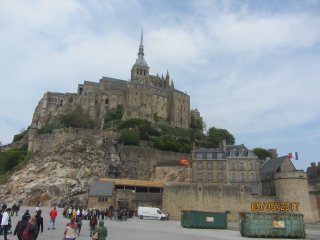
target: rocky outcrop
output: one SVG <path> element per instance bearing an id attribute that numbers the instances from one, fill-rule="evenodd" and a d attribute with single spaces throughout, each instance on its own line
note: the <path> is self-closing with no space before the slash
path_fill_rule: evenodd
<path id="1" fill-rule="evenodd" d="M 55 146 L 54 148 L 44 149 L 36 152 L 27 165 L 12 174 L 5 185 L 1 186 L 0 193 L 0 200 L 12 203 L 22 200 L 29 205 L 33 205 L 38 200 L 46 205 L 67 201 L 85 205 L 92 184 L 100 178 L 118 178 L 173 182 L 182 182 L 187 181 L 188 175 L 188 169 L 183 165 L 179 165 L 179 153 L 173 153 L 163 152 L 150 148 L 144 147 L 120 146 L 114 137 L 102 136 L 92 136 L 83 138 L 75 138 Z M 165 165 L 170 162 L 169 166 Z M 182 157 L 186 157 L 184 153 Z"/>

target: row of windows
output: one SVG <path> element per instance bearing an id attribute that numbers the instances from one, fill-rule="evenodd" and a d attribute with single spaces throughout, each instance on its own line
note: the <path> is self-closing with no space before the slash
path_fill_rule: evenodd
<path id="1" fill-rule="evenodd" d="M 213 164 L 212 162 L 208 162 L 207 164 L 207 168 L 208 170 L 212 170 L 213 168 Z M 245 170 L 245 166 L 243 162 L 242 161 L 239 165 L 239 169 L 241 170 Z M 222 162 L 218 162 L 218 170 L 223 170 L 223 164 Z M 203 169 L 202 162 L 199 162 L 197 165 L 198 170 L 199 170 Z M 236 170 L 236 164 L 232 162 L 231 165 L 231 170 Z M 249 166 L 249 170 L 253 170 L 254 168 L 254 163 L 250 163 Z"/>
<path id="2" fill-rule="evenodd" d="M 222 159 L 223 157 L 223 153 L 214 153 L 216 154 L 210 153 L 205 154 L 201 153 L 197 153 L 196 156 L 197 159 L 213 159 L 214 155 L 217 159 Z"/>
<path id="3" fill-rule="evenodd" d="M 213 175 L 212 173 L 208 173 L 208 181 L 212 181 L 213 179 Z M 218 179 L 219 181 L 223 181 L 223 173 L 219 173 L 218 175 Z M 202 173 L 198 173 L 198 181 L 204 180 L 203 179 L 203 175 Z"/>
<path id="4" fill-rule="evenodd" d="M 98 202 L 108 202 L 108 198 L 100 197 L 98 198 Z"/>
<path id="5" fill-rule="evenodd" d="M 241 172 L 243 173 L 240 173 L 240 181 L 244 181 L 246 180 L 245 177 L 245 173 Z M 231 176 L 232 181 L 236 181 L 237 179 L 235 171 L 234 173 L 233 171 Z M 218 179 L 219 181 L 223 181 L 223 173 L 218 173 Z M 213 175 L 212 173 L 208 173 L 208 181 L 212 181 L 213 179 Z M 250 173 L 250 179 L 251 181 L 255 181 L 255 175 L 254 173 Z M 203 175 L 202 173 L 198 173 L 198 181 L 204 180 L 203 179 Z"/>
<path id="6" fill-rule="evenodd" d="M 213 164 L 212 162 L 208 162 L 207 164 L 207 168 L 208 170 L 212 170 L 213 168 Z M 218 162 L 218 168 L 219 170 L 223 170 L 223 164 L 222 162 Z M 199 171 L 200 170 L 202 169 L 202 164 L 200 161 L 197 166 Z"/>
<path id="7" fill-rule="evenodd" d="M 146 70 L 142 69 L 137 69 L 137 74 L 144 75 L 145 77 L 146 73 Z"/>
<path id="8" fill-rule="evenodd" d="M 239 167 L 240 170 L 245 170 L 245 166 L 243 162 L 240 162 Z M 236 170 L 236 165 L 233 161 L 231 164 L 231 170 Z M 249 163 L 249 170 L 253 170 L 254 168 L 254 163 L 250 162 L 252 163 Z"/>
<path id="9" fill-rule="evenodd" d="M 236 181 L 237 179 L 236 175 L 237 176 L 238 175 L 234 172 L 232 172 L 231 177 L 232 181 Z M 244 181 L 246 180 L 245 177 L 245 173 L 241 172 L 240 175 L 240 181 Z M 254 173 L 250 173 L 250 181 L 255 181 L 255 175 Z"/>

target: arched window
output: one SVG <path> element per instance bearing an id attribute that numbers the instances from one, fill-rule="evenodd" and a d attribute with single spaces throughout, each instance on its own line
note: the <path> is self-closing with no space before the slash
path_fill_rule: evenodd
<path id="1" fill-rule="evenodd" d="M 146 70 L 144 70 L 144 77 L 146 74 Z"/>

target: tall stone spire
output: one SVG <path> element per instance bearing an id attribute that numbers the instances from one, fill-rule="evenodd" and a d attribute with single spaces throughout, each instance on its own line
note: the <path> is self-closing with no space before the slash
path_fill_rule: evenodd
<path id="1" fill-rule="evenodd" d="M 136 61 L 131 70 L 131 79 L 132 81 L 136 81 L 140 83 L 149 83 L 149 67 L 144 58 L 144 54 L 143 37 L 143 27 L 141 33 L 141 38 L 139 48 L 138 57 L 136 60 Z"/>
<path id="2" fill-rule="evenodd" d="M 139 47 L 138 58 L 135 63 L 134 66 L 138 66 L 148 68 L 149 70 L 149 68 L 144 58 L 144 54 L 143 39 L 143 27 L 141 33 L 141 38 Z"/>
<path id="3" fill-rule="evenodd" d="M 142 26 L 141 37 L 139 49 L 139 51 L 138 55 L 142 54 L 143 57 L 144 55 L 143 40 L 143 28 Z"/>

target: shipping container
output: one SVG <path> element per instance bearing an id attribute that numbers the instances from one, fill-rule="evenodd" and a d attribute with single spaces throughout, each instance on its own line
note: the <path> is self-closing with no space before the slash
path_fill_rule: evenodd
<path id="1" fill-rule="evenodd" d="M 181 211 L 181 226 L 188 228 L 201 228 L 222 229 L 226 229 L 227 227 L 227 212 L 225 213 L 209 212 L 204 212 L 192 210 L 187 210 L 189 211 Z"/>
<path id="2" fill-rule="evenodd" d="M 306 238 L 305 226 L 304 219 L 304 214 L 276 213 L 250 212 L 240 212 L 239 215 L 239 221 L 240 235 L 248 237 L 262 237 L 301 238 Z"/>

